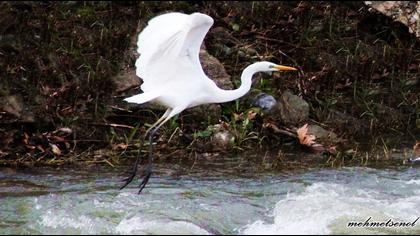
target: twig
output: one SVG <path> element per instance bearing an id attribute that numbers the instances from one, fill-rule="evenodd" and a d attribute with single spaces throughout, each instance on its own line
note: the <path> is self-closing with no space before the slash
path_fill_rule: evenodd
<path id="1" fill-rule="evenodd" d="M 263 125 L 264 128 L 268 128 L 267 127 L 272 129 L 275 133 L 278 133 L 286 135 L 291 137 L 295 138 L 299 137 L 297 135 L 289 131 L 282 129 L 281 129 L 274 124 L 270 123 L 267 123 Z"/>
<path id="2" fill-rule="evenodd" d="M 112 108 L 120 111 L 124 111 L 127 112 L 132 113 L 132 111 L 127 109 L 122 108 L 115 106 L 109 106 Z"/>
<path id="3" fill-rule="evenodd" d="M 102 123 L 91 123 L 92 125 L 105 126 L 110 126 L 116 128 L 125 128 L 132 129 L 135 127 L 128 125 L 118 124 Z"/>

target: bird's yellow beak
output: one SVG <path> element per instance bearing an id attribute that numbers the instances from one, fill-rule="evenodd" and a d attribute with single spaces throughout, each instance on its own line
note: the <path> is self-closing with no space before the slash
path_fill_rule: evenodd
<path id="1" fill-rule="evenodd" d="M 293 67 L 286 66 L 280 65 L 276 65 L 273 67 L 279 71 L 296 71 L 297 69 Z"/>

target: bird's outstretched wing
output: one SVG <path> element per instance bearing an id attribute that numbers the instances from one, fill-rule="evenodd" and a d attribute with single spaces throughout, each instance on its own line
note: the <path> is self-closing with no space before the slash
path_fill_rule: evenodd
<path id="1" fill-rule="evenodd" d="M 199 59 L 199 51 L 203 40 L 208 31 L 213 24 L 213 19 L 205 14 L 195 13 L 189 15 L 181 13 L 168 13 L 156 17 L 150 20 L 147 26 L 139 35 L 137 45 L 140 56 L 136 62 L 136 74 L 144 81 L 141 87 L 143 91 L 150 91 L 166 82 L 173 74 L 169 71 L 167 71 L 169 67 L 174 68 L 177 66 L 172 63 L 176 63 L 179 58 L 187 56 L 195 66 L 201 70 L 201 65 Z"/>

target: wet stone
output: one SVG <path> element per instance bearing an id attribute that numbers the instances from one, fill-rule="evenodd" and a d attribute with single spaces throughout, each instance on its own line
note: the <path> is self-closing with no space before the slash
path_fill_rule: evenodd
<path id="1" fill-rule="evenodd" d="M 272 96 L 268 94 L 264 93 L 260 93 L 256 95 L 252 101 L 252 106 L 258 107 L 262 109 L 263 111 L 267 113 L 271 112 L 274 107 L 277 103 L 276 99 Z"/>
<path id="2" fill-rule="evenodd" d="M 233 134 L 222 125 L 221 124 L 217 124 L 209 127 L 208 129 L 212 131 L 211 142 L 211 144 L 213 151 L 219 151 L 226 150 L 230 147 L 231 147 L 234 142 L 235 139 Z"/>
<path id="3" fill-rule="evenodd" d="M 311 134 L 315 136 L 317 141 L 322 143 L 324 144 L 328 144 L 335 143 L 339 141 L 337 134 L 336 134 L 333 132 L 325 129 L 318 125 L 316 125 L 312 124 L 308 126 L 308 133 Z"/>
<path id="4" fill-rule="evenodd" d="M 304 100 L 298 96 L 293 94 L 289 91 L 285 91 L 281 96 L 279 100 L 274 109 L 275 109 L 273 116 L 281 121 L 286 124 L 292 124 L 296 125 L 301 123 L 307 120 L 309 116 L 309 104 Z"/>

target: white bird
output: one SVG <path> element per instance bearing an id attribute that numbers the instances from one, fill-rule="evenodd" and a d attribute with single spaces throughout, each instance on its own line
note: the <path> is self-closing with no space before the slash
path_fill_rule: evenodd
<path id="1" fill-rule="evenodd" d="M 156 102 L 168 108 L 163 116 L 146 131 L 142 144 L 149 133 L 150 141 L 158 128 L 170 119 L 184 110 L 193 107 L 204 104 L 230 102 L 243 96 L 251 89 L 252 77 L 255 73 L 286 70 L 296 70 L 296 68 L 279 65 L 265 61 L 252 64 L 244 69 L 241 76 L 241 86 L 233 90 L 222 90 L 203 71 L 199 58 L 200 47 L 207 33 L 214 21 L 210 16 L 200 13 L 187 14 L 172 12 L 152 18 L 138 37 L 137 50 L 140 55 L 135 64 L 136 68 L 136 75 L 143 80 L 141 87 L 143 93 L 123 99 L 127 102 L 141 104 L 148 102 Z M 149 144 L 149 163 L 143 174 L 143 180 L 140 185 L 139 194 L 147 183 L 152 172 L 151 141 Z M 121 189 L 128 185 L 133 179 L 136 174 L 139 160 L 138 156 L 131 176 L 126 179 Z"/>

